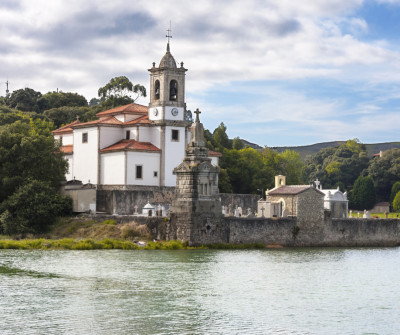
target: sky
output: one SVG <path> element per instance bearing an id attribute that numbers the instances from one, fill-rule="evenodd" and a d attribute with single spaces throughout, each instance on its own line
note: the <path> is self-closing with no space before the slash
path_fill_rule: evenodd
<path id="1" fill-rule="evenodd" d="M 11 91 L 26 87 L 45 93 L 57 90 L 82 94 L 89 100 L 97 95 L 98 88 L 108 83 L 111 78 L 123 75 L 149 89 L 149 70 L 154 62 L 159 63 L 166 50 L 166 36 L 170 23 L 172 28 L 171 52 L 177 62 L 184 62 L 186 72 L 186 96 L 187 108 L 193 111 L 198 108 L 202 111 L 201 120 L 206 128 L 212 131 L 222 122 L 226 125 L 229 138 L 239 137 L 262 146 L 293 146 L 357 138 L 364 143 L 400 141 L 400 0 L 261 0 L 199 0 L 195 1 L 141 0 L 122 1 L 84 0 L 0 0 L 0 96 L 4 96 L 7 80 Z M 139 98 L 138 103 L 148 105 L 148 98 Z"/>

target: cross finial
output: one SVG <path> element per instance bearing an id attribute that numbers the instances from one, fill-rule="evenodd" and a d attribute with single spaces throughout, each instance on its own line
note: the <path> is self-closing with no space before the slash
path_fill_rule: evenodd
<path id="1" fill-rule="evenodd" d="M 168 30 L 167 28 L 167 33 L 166 37 L 168 38 L 168 44 L 169 46 L 170 38 L 172 38 L 172 34 L 171 36 L 172 31 L 171 24 L 171 20 L 170 22 L 170 26 Z"/>
<path id="2" fill-rule="evenodd" d="M 200 122 L 199 119 L 199 114 L 201 114 L 201 113 L 197 107 L 196 111 L 193 112 L 197 115 L 196 116 L 195 122 Z"/>

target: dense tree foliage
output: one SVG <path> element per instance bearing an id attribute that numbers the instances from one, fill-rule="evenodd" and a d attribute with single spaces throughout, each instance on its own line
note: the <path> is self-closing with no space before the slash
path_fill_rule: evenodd
<path id="1" fill-rule="evenodd" d="M 146 88 L 139 84 L 133 85 L 131 81 L 125 76 L 120 76 L 111 79 L 104 87 L 99 88 L 98 95 L 102 100 L 101 104 L 105 107 L 109 107 L 110 108 L 131 103 L 136 101 L 140 96 L 146 97 Z M 132 93 L 136 95 L 132 98 Z"/>
<path id="2" fill-rule="evenodd" d="M 400 179 L 400 149 L 395 148 L 390 150 L 384 151 L 382 157 L 378 157 L 374 158 L 369 166 L 367 171 L 368 175 L 372 177 L 376 189 L 379 196 L 379 199 L 388 201 L 391 192 L 391 188 L 394 183 Z"/>
<path id="3" fill-rule="evenodd" d="M 96 114 L 102 110 L 99 106 L 85 107 L 70 107 L 67 106 L 63 107 L 55 108 L 44 111 L 43 115 L 47 117 L 47 119 L 53 122 L 56 128 L 58 128 L 66 124 L 70 123 L 74 121 L 78 118 L 81 122 L 85 122 L 90 121 L 96 119 Z"/>
<path id="4" fill-rule="evenodd" d="M 49 109 L 58 108 L 66 106 L 71 107 L 87 107 L 88 103 L 85 97 L 76 93 L 62 92 L 48 92 L 38 99 L 37 103 L 39 107 L 42 112 Z"/>
<path id="5" fill-rule="evenodd" d="M 317 179 L 321 181 L 324 188 L 334 188 L 338 186 L 343 189 L 350 190 L 358 176 L 360 176 L 367 167 L 369 163 L 369 159 L 364 145 L 355 140 L 349 140 L 344 144 L 335 148 L 329 148 L 323 149 L 306 162 L 303 172 L 303 178 L 306 183 L 310 183 Z"/>
<path id="6" fill-rule="evenodd" d="M 354 184 L 354 187 L 350 193 L 349 200 L 349 206 L 351 209 L 362 210 L 367 209 L 372 209 L 376 201 L 376 192 L 372 178 L 368 176 L 361 176 L 357 178 Z"/>
<path id="7" fill-rule="evenodd" d="M 13 234 L 39 233 L 45 232 L 58 216 L 72 214 L 72 199 L 60 196 L 57 192 L 56 189 L 46 182 L 37 180 L 28 181 L 22 185 L 11 195 L 4 201 L 0 205 L 0 221 L 3 232 L 10 235 Z"/>
<path id="8" fill-rule="evenodd" d="M 47 182 L 56 188 L 63 179 L 66 168 L 66 162 L 57 147 L 54 139 L 50 132 L 53 125 L 40 119 L 34 120 L 30 119 L 29 124 L 18 120 L 12 124 L 3 126 L 0 130 L 0 203 L 11 195 L 28 180 L 38 180 Z"/>
<path id="9" fill-rule="evenodd" d="M 9 107 L 17 109 L 22 111 L 39 112 L 40 108 L 38 102 L 42 95 L 41 93 L 34 90 L 30 88 L 26 88 L 20 89 L 12 92 L 9 98 L 6 98 L 6 102 Z"/>

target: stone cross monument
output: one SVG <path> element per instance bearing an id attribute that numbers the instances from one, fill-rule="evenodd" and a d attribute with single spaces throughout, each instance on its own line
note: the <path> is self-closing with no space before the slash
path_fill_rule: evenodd
<path id="1" fill-rule="evenodd" d="M 175 193 L 175 198 L 172 203 L 170 217 L 169 238 L 184 241 L 188 241 L 190 245 L 218 242 L 225 239 L 222 237 L 225 236 L 221 203 L 219 199 L 218 180 L 219 168 L 211 164 L 211 160 L 208 156 L 208 150 L 205 145 L 203 126 L 199 119 L 199 114 L 201 113 L 198 109 L 194 112 L 196 115 L 195 121 L 190 128 L 191 138 L 186 150 L 186 156 L 181 164 L 172 171 L 177 177 L 177 181 Z"/>

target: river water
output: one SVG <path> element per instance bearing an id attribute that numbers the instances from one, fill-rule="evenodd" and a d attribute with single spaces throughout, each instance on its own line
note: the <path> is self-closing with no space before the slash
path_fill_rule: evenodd
<path id="1" fill-rule="evenodd" d="M 100 250 L 96 251 L 34 251 L 0 250 L 0 334 L 229 334 L 400 334 L 400 248 L 368 249 L 315 249 L 242 250 L 226 251 L 203 250 L 143 251 Z"/>

